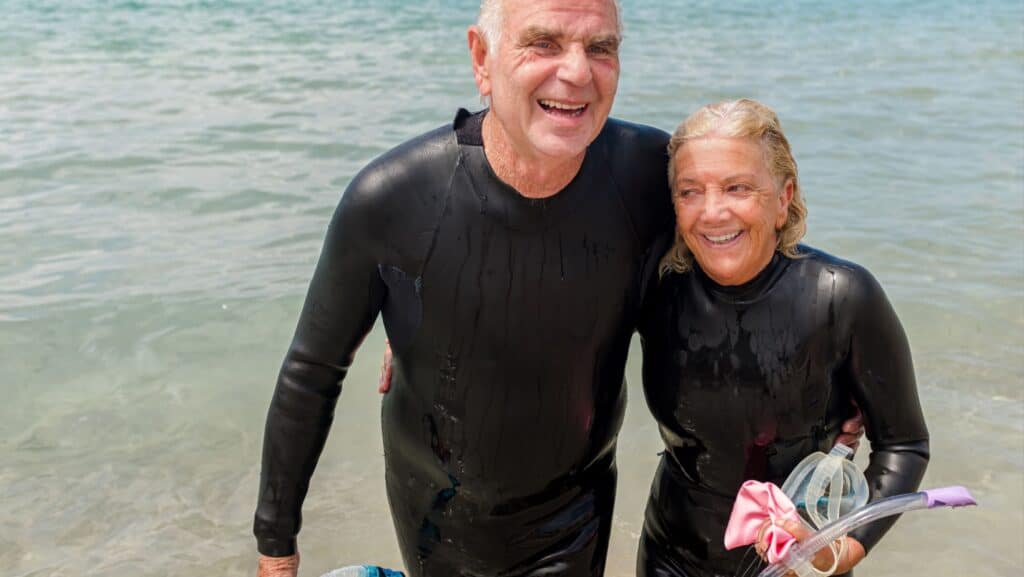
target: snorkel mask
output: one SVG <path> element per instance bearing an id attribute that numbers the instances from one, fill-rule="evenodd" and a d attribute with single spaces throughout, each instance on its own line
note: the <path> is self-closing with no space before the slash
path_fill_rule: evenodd
<path id="1" fill-rule="evenodd" d="M 812 529 L 819 530 L 867 504 L 869 492 L 865 476 L 852 461 L 853 450 L 846 445 L 836 444 L 828 454 L 816 452 L 804 458 L 793 470 L 782 486 L 782 492 L 790 498 L 803 522 Z M 832 549 L 834 562 L 830 570 L 823 572 L 810 565 L 811 575 L 832 575 L 845 551 L 846 541 L 842 539 L 837 541 L 830 541 L 828 546 Z"/>

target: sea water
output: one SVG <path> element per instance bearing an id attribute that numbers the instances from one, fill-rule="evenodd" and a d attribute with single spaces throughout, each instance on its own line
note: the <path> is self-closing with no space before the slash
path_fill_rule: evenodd
<path id="1" fill-rule="evenodd" d="M 131 576 L 252 575 L 256 557 L 251 530 L 265 412 L 331 212 L 352 177 L 370 158 L 421 132 L 451 121 L 458 107 L 479 107 L 465 46 L 465 27 L 476 16 L 474 1 L 10 0 L 0 2 L 0 356 L 0 574 L 7 576 Z M 907 515 L 862 565 L 866 575 L 1016 576 L 1024 564 L 1024 141 L 1024 4 L 1018 1 L 895 0 L 738 2 L 626 0 L 622 74 L 614 115 L 671 130 L 694 108 L 719 99 L 752 96 L 777 109 L 795 150 L 810 211 L 808 243 L 869 267 L 887 290 L 912 342 L 921 397 L 932 434 L 933 457 L 924 485 L 965 484 L 982 503 L 977 509 Z M 365 343 L 345 383 L 333 432 L 309 492 L 300 542 L 305 576 L 356 563 L 401 566 L 384 493 L 376 377 L 384 336 L 379 326 Z M 629 367 L 631 401 L 619 445 L 620 483 L 607 575 L 632 576 L 644 502 L 661 445 L 639 388 L 637 343 Z"/>

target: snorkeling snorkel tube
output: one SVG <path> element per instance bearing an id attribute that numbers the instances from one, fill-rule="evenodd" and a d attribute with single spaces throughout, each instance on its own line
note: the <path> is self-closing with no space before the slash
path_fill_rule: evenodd
<path id="1" fill-rule="evenodd" d="M 781 577 L 791 570 L 800 577 L 816 576 L 824 574 L 810 563 L 814 554 L 853 529 L 882 518 L 911 511 L 948 506 L 953 508 L 977 504 L 967 489 L 960 486 L 953 486 L 894 496 L 876 501 L 826 525 L 809 538 L 792 546 L 781 561 L 764 569 L 757 577 Z"/>

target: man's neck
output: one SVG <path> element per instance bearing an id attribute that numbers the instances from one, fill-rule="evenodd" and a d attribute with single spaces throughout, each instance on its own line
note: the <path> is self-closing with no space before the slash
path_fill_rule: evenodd
<path id="1" fill-rule="evenodd" d="M 523 196 L 529 198 L 545 198 L 556 195 L 575 178 L 583 163 L 585 153 L 570 159 L 555 159 L 540 157 L 529 157 L 516 152 L 501 125 L 491 114 L 487 114 L 483 119 L 482 133 L 485 155 L 493 170 L 500 180 L 511 186 Z"/>

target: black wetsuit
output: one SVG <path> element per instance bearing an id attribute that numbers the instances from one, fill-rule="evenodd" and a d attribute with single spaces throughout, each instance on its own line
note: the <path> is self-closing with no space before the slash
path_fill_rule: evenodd
<path id="1" fill-rule="evenodd" d="M 462 112 L 454 123 L 402 145 L 369 165 L 352 181 L 333 218 L 292 345 L 283 366 L 268 417 L 255 532 L 261 553 L 277 557 L 294 553 L 302 500 L 328 431 L 341 382 L 357 348 L 381 311 L 395 357 L 391 391 L 383 399 L 382 418 L 387 490 L 405 566 L 412 576 L 600 576 L 603 572 L 615 490 L 614 450 L 626 400 L 623 377 L 628 345 L 640 311 L 640 271 L 654 237 L 671 226 L 672 214 L 666 182 L 666 133 L 610 119 L 589 149 L 577 177 L 555 197 L 527 200 L 497 178 L 483 155 L 481 116 Z"/>
<path id="2" fill-rule="evenodd" d="M 756 278 L 737 288 L 714 284 L 698 267 L 685 274 L 669 273 L 653 287 L 640 326 L 644 350 L 644 388 L 648 404 L 657 421 L 667 449 L 659 465 L 646 514 L 638 562 L 639 577 L 723 576 L 753 575 L 756 555 L 748 548 L 726 552 L 722 540 L 734 498 L 744 480 L 772 481 L 779 486 L 801 459 L 812 452 L 829 450 L 849 413 L 851 395 L 862 409 L 872 449 L 867 475 L 872 499 L 916 490 L 928 460 L 928 434 L 919 404 L 908 343 L 903 330 L 881 287 L 864 268 L 803 246 L 804 258 L 791 259 L 778 254 Z M 870 550 L 895 519 L 857 529 L 852 536 Z"/>

